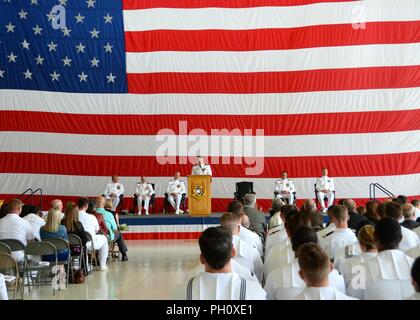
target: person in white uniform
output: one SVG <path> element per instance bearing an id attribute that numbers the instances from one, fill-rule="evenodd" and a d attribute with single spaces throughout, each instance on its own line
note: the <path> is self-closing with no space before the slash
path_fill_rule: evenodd
<path id="1" fill-rule="evenodd" d="M 302 292 L 295 297 L 295 300 L 358 300 L 346 295 L 330 285 L 329 275 L 333 269 L 332 263 L 330 261 L 327 253 L 320 247 L 316 244 L 312 243 L 306 243 L 299 247 L 297 256 L 300 269 L 299 274 L 307 286 Z"/>
<path id="2" fill-rule="evenodd" d="M 378 252 L 376 256 L 359 265 L 353 274 L 353 278 L 350 283 L 348 290 L 351 290 L 352 295 L 364 300 L 404 300 L 410 298 L 414 293 L 410 274 L 414 259 L 408 256 L 402 251 L 398 250 L 399 244 L 402 238 L 401 227 L 397 221 L 389 217 L 385 217 L 377 222 L 375 227 L 374 236 Z"/>
<path id="3" fill-rule="evenodd" d="M 266 293 L 257 281 L 252 281 L 242 278 L 236 273 L 232 272 L 231 259 L 235 254 L 231 232 L 225 229 L 220 227 L 210 227 L 205 230 L 199 239 L 200 253 L 200 261 L 205 267 L 205 271 L 190 279 L 187 283 L 186 289 L 184 292 L 184 299 L 191 300 L 266 300 Z"/>
<path id="4" fill-rule="evenodd" d="M 415 232 L 403 226 L 401 226 L 402 239 L 399 245 L 399 250 L 405 251 L 414 247 L 420 246 L 420 242 L 419 238 Z M 399 223 L 402 218 L 402 208 L 400 204 L 394 201 L 392 201 L 385 204 L 385 216 L 393 219 Z"/>
<path id="5" fill-rule="evenodd" d="M 418 222 L 420 222 L 420 200 L 416 199 L 415 199 L 411 201 L 411 204 L 414 206 L 415 210 L 415 217 Z"/>
<path id="6" fill-rule="evenodd" d="M 114 175 L 110 178 L 112 178 L 112 183 L 108 183 L 105 190 L 104 195 L 105 199 L 110 198 L 112 199 L 112 208 L 111 210 L 115 212 L 120 202 L 120 196 L 124 194 L 124 186 L 123 184 L 118 182 L 119 178 L 115 175 Z"/>
<path id="7" fill-rule="evenodd" d="M 420 258 L 417 258 L 413 264 L 411 271 L 411 275 L 413 287 L 414 287 L 415 291 L 414 295 L 409 299 L 412 300 L 420 300 Z"/>
<path id="8" fill-rule="evenodd" d="M 281 265 L 271 271 L 266 279 L 266 283 L 264 288 L 266 291 L 269 299 L 286 300 L 292 299 L 304 290 L 306 283 L 300 278 L 299 273 L 300 268 L 298 262 L 297 257 L 294 255 L 292 262 Z M 306 243 L 313 243 L 317 244 L 318 239 L 315 231 L 309 227 L 301 226 L 294 233 L 291 239 L 292 247 L 294 254 L 296 254 L 300 246 Z M 335 288 L 345 294 L 345 286 L 343 277 L 339 274 L 337 270 L 333 269 L 328 276 L 330 282 L 330 286 Z"/>
<path id="9" fill-rule="evenodd" d="M 204 160 L 203 157 L 199 156 L 198 155 L 196 165 L 193 166 L 192 169 L 191 175 L 212 175 L 212 171 L 210 165 L 206 164 L 204 164 Z"/>
<path id="10" fill-rule="evenodd" d="M 144 200 L 144 203 L 145 215 L 149 215 L 149 206 L 150 200 L 153 194 L 155 194 L 155 190 L 154 192 L 153 187 L 150 183 L 147 183 L 145 176 L 141 176 L 140 180 L 141 181 L 137 183 L 136 188 L 134 195 L 135 201 L 137 201 L 138 209 L 138 215 L 141 215 L 142 211 L 142 203 Z"/>
<path id="11" fill-rule="evenodd" d="M 348 228 L 348 218 L 349 220 L 348 210 L 345 206 L 341 205 L 336 205 L 331 208 L 331 212 L 332 222 L 335 225 L 336 229 L 330 234 L 321 239 L 320 245 L 328 254 L 331 260 L 333 260 L 337 251 L 349 245 L 357 242 L 357 238 L 352 230 Z"/>
<path id="12" fill-rule="evenodd" d="M 243 204 L 239 201 L 235 200 L 230 202 L 228 206 L 227 211 L 237 216 L 238 220 L 240 221 L 239 232 L 239 237 L 244 241 L 256 249 L 259 253 L 262 258 L 264 254 L 264 249 L 262 241 L 260 237 L 254 232 L 242 226 L 242 220 L 245 215 L 243 208 L 244 208 Z"/>
<path id="13" fill-rule="evenodd" d="M 89 202 L 88 198 L 78 198 L 79 216 L 79 221 L 83 226 L 84 230 L 89 233 L 92 238 L 93 242 L 93 249 L 99 251 L 99 261 L 100 267 L 98 268 L 102 271 L 107 271 L 108 269 L 106 263 L 108 255 L 109 246 L 108 245 L 108 241 L 106 236 L 101 234 L 96 233 L 100 230 L 98 221 L 94 215 L 86 212 L 88 208 Z M 86 245 L 88 249 L 92 248 L 92 243 L 89 241 Z"/>
<path id="14" fill-rule="evenodd" d="M 38 241 L 41 241 L 40 234 L 40 230 L 46 223 L 46 221 L 37 214 L 34 213 L 37 211 L 39 212 L 35 206 L 30 205 L 28 206 L 23 206 L 24 210 L 22 212 L 20 216 L 25 220 L 29 222 L 33 230 L 35 237 Z"/>
<path id="15" fill-rule="evenodd" d="M 282 171 L 280 180 L 276 181 L 274 191 L 276 195 L 275 197 L 284 201 L 285 201 L 289 204 L 293 204 L 295 199 L 294 198 L 294 192 L 296 192 L 293 182 L 288 179 L 288 175 L 287 171 Z"/>
<path id="16" fill-rule="evenodd" d="M 371 225 L 366 225 L 360 229 L 357 236 L 359 241 L 361 252 L 360 254 L 346 259 L 341 262 L 339 266 L 339 270 L 342 274 L 345 280 L 347 290 L 347 294 L 351 296 L 361 296 L 358 294 L 354 294 L 351 281 L 352 281 L 354 271 L 357 269 L 357 266 L 377 256 L 377 250 L 376 243 L 374 237 L 374 232 L 375 228 Z"/>
<path id="17" fill-rule="evenodd" d="M 11 200 L 7 204 L 8 214 L 4 217 L 0 219 L 0 239 L 14 239 L 18 240 L 24 244 L 25 246 L 29 243 L 33 241 L 35 237 L 33 230 L 29 222 L 19 216 L 21 212 L 23 204 L 20 200 L 15 198 Z M 11 253 L 17 262 L 23 261 L 24 257 L 24 251 L 15 251 Z"/>
<path id="18" fill-rule="evenodd" d="M 328 177 L 328 169 L 323 167 L 322 172 L 322 176 L 316 180 L 316 185 L 317 197 L 320 204 L 323 212 L 326 212 L 327 208 L 333 205 L 334 201 L 334 192 L 332 191 L 335 191 L 334 181 L 332 178 Z M 327 199 L 328 203 L 326 208 L 324 200 L 325 196 Z"/>
<path id="19" fill-rule="evenodd" d="M 180 208 L 181 201 L 182 197 L 182 194 L 186 193 L 186 187 L 184 183 L 180 178 L 180 172 L 175 172 L 174 177 L 173 179 L 169 181 L 166 190 L 167 195 L 168 193 L 168 201 L 170 204 L 174 209 L 176 214 L 178 215 L 183 213 L 183 212 Z"/>
<path id="20" fill-rule="evenodd" d="M 228 212 L 223 215 L 220 219 L 221 226 L 227 230 L 232 233 L 232 239 L 236 254 L 233 258 L 236 262 L 249 269 L 254 273 L 260 282 L 262 281 L 263 269 L 263 265 L 262 260 L 257 250 L 250 245 L 239 237 L 240 223 L 239 218 L 235 215 Z"/>

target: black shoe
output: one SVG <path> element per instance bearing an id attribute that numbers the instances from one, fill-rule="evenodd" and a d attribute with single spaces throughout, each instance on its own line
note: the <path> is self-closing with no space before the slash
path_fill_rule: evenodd
<path id="1" fill-rule="evenodd" d="M 128 258 L 126 254 L 125 253 L 122 257 L 122 261 L 128 261 Z"/>

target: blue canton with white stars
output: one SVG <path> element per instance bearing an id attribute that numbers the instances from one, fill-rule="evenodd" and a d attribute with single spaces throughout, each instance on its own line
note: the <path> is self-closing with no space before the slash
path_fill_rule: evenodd
<path id="1" fill-rule="evenodd" d="M 122 1 L 116 0 L 0 0 L 0 89 L 38 90 L 89 93 L 127 93 L 127 88 Z M 61 21 L 55 16 L 52 8 L 57 5 L 61 5 L 65 10 L 65 25 L 60 25 Z M 54 20 L 59 24 L 59 28 L 54 29 L 53 24 Z"/>

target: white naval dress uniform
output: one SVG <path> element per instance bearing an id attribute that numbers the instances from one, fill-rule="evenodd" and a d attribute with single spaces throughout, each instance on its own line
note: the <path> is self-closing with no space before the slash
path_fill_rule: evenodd
<path id="1" fill-rule="evenodd" d="M 332 206 L 334 201 L 334 195 L 333 191 L 335 190 L 334 181 L 333 179 L 327 176 L 322 176 L 316 180 L 316 187 L 318 200 L 324 212 L 328 209 L 326 207 L 325 208 L 324 197 L 327 197 L 328 201 L 328 207 Z M 329 192 L 327 193 L 322 192 L 322 190 L 329 190 Z"/>
<path id="2" fill-rule="evenodd" d="M 265 256 L 266 260 L 269 255 L 272 249 L 276 247 L 284 247 L 283 243 L 287 243 L 284 241 L 288 241 L 288 236 L 286 231 L 284 227 L 284 225 L 277 227 L 274 228 L 269 231 L 274 230 L 274 231 L 267 235 L 266 241 Z"/>
<path id="3" fill-rule="evenodd" d="M 415 246 L 417 247 L 414 247 L 405 251 L 405 254 L 413 258 L 413 259 L 417 259 L 415 258 L 420 257 L 420 246 Z"/>
<path id="4" fill-rule="evenodd" d="M 124 185 L 121 183 L 108 183 L 106 189 L 104 193 L 106 199 L 107 198 L 111 198 L 110 194 L 111 195 L 113 192 L 116 196 L 117 197 L 112 197 L 112 209 L 110 210 L 115 211 L 120 201 L 120 195 L 124 194 Z"/>
<path id="5" fill-rule="evenodd" d="M 323 238 L 319 241 L 320 246 L 328 253 L 330 259 L 334 259 L 336 254 L 340 249 L 345 247 L 358 241 L 354 233 L 351 229 L 347 228 L 345 229 L 337 229 L 331 234 Z"/>
<path id="6" fill-rule="evenodd" d="M 415 234 L 416 232 L 416 234 L 420 240 L 420 227 L 418 227 L 412 230 Z"/>
<path id="7" fill-rule="evenodd" d="M 257 281 L 252 281 L 241 278 L 237 273 L 213 273 L 203 272 L 188 281 L 187 288 L 185 294 L 185 299 L 198 300 L 266 300 L 266 293 Z"/>
<path id="8" fill-rule="evenodd" d="M 362 252 L 359 242 L 354 243 L 346 246 L 337 250 L 335 254 L 334 261 L 334 266 L 339 272 L 343 273 L 342 268 L 344 263 L 348 260 L 354 257 L 358 256 L 363 253 Z"/>
<path id="9" fill-rule="evenodd" d="M 283 266 L 294 261 L 295 257 L 295 254 L 290 243 L 289 239 L 287 239 L 272 248 L 268 255 L 266 255 L 264 263 L 264 272 L 265 278 L 275 269 L 281 266 Z"/>
<path id="10" fill-rule="evenodd" d="M 204 165 L 198 165 L 198 164 L 194 166 L 193 165 L 191 175 L 212 175 L 212 171 L 210 165 L 202 164 Z"/>
<path id="11" fill-rule="evenodd" d="M 135 194 L 137 194 L 138 195 L 137 200 L 139 214 L 141 214 L 142 204 L 143 199 L 144 201 L 144 208 L 146 212 L 146 215 L 148 212 L 150 199 L 153 194 L 155 194 L 155 190 L 154 192 L 153 187 L 150 183 L 143 183 L 139 182 L 136 187 Z"/>
<path id="12" fill-rule="evenodd" d="M 166 193 L 168 193 L 168 200 L 171 205 L 176 211 L 177 212 L 179 212 L 180 205 L 183 193 L 186 193 L 186 189 L 185 185 L 183 181 L 178 179 L 174 179 L 169 181 L 167 186 Z M 175 195 L 177 196 L 170 195 L 173 193 L 177 194 Z"/>
<path id="13" fill-rule="evenodd" d="M 233 234 L 233 245 L 236 251 L 236 256 L 232 258 L 234 260 L 243 266 L 251 270 L 256 276 L 260 283 L 262 281 L 263 269 L 263 264 L 260 256 L 257 250 L 250 245 L 246 242 L 242 240 L 239 236 Z"/>
<path id="14" fill-rule="evenodd" d="M 364 290 L 352 290 L 352 296 L 362 299 L 371 300 L 402 300 L 410 298 L 414 293 L 414 289 L 411 283 L 411 268 L 414 260 L 403 252 L 399 250 L 385 250 L 378 253 L 375 257 L 368 260 L 360 265 L 360 270 L 365 270 L 364 279 L 366 279 Z"/>
<path id="15" fill-rule="evenodd" d="M 290 205 L 294 203 L 294 196 L 293 192 L 296 192 L 293 182 L 289 180 L 286 178 L 287 179 L 283 179 L 276 181 L 274 191 L 278 193 L 275 198 L 282 199 L 288 199 Z M 286 191 L 290 193 L 287 194 L 283 194 L 282 191 Z"/>
<path id="16" fill-rule="evenodd" d="M 417 233 L 416 234 L 415 230 L 419 228 L 414 229 L 414 231 L 407 228 L 401 226 L 402 239 L 399 245 L 399 249 L 403 251 L 405 251 L 411 248 L 418 246 L 420 246 L 420 240 Z"/>
<path id="17" fill-rule="evenodd" d="M 344 278 L 346 287 L 346 293 L 351 296 L 361 296 L 358 294 L 353 294 L 357 288 L 352 288 L 352 282 L 353 278 L 358 272 L 358 266 L 375 257 L 376 257 L 377 253 L 375 252 L 363 252 L 358 255 L 348 259 L 344 260 L 340 265 L 340 271 Z"/>
<path id="18" fill-rule="evenodd" d="M 284 300 L 288 300 L 292 299 L 302 292 L 306 285 L 306 284 L 299 275 L 300 266 L 297 258 L 294 258 L 291 263 L 279 267 L 275 269 L 268 275 L 264 289 L 266 290 L 269 299 Z M 345 283 L 343 277 L 337 270 L 333 269 L 329 274 L 329 285 L 344 294 L 345 292 Z"/>
<path id="19" fill-rule="evenodd" d="M 307 287 L 297 296 L 296 296 L 294 300 L 359 300 L 356 298 L 354 298 L 346 295 L 335 288 L 330 286 L 331 287 Z"/>
<path id="20" fill-rule="evenodd" d="M 254 232 L 253 232 L 246 228 L 241 225 L 239 225 L 239 237 L 244 241 L 253 247 L 257 250 L 261 257 L 263 256 L 263 244 L 260 237 Z"/>

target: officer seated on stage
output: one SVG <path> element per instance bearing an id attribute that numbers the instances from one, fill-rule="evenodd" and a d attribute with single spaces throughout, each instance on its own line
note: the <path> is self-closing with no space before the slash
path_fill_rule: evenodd
<path id="1" fill-rule="evenodd" d="M 146 182 L 146 180 L 145 176 L 141 176 L 140 180 L 141 181 L 137 183 L 136 189 L 134 195 L 134 204 L 137 203 L 138 209 L 138 215 L 141 215 L 142 207 L 142 203 L 144 200 L 144 203 L 145 215 L 149 215 L 149 204 L 152 197 L 155 193 L 151 184 Z"/>
<path id="2" fill-rule="evenodd" d="M 173 179 L 169 181 L 167 187 L 166 192 L 168 196 L 167 199 L 170 204 L 175 210 L 175 214 L 179 215 L 183 213 L 185 211 L 180 210 L 181 201 L 183 193 L 184 194 L 186 194 L 186 187 L 184 183 L 180 178 L 180 172 L 175 172 L 174 177 Z"/>
<path id="3" fill-rule="evenodd" d="M 292 181 L 288 180 L 288 175 L 287 171 L 282 171 L 280 180 L 276 181 L 274 193 L 275 194 L 275 198 L 280 199 L 289 204 L 294 204 L 295 199 L 294 199 L 296 191 L 294 185 Z"/>
<path id="4" fill-rule="evenodd" d="M 115 212 L 120 202 L 120 198 L 124 195 L 124 186 L 123 184 L 118 182 L 118 176 L 114 175 L 112 177 L 112 183 L 108 183 L 105 191 L 103 196 L 106 198 L 111 198 L 113 203 L 112 210 L 113 211 Z"/>

